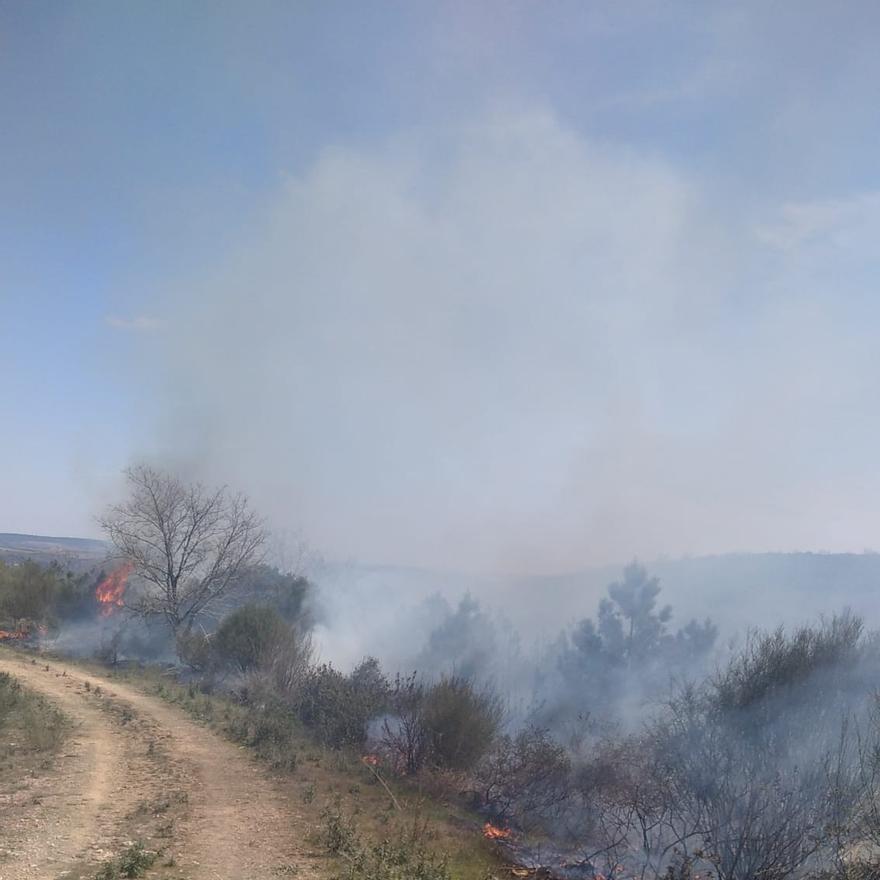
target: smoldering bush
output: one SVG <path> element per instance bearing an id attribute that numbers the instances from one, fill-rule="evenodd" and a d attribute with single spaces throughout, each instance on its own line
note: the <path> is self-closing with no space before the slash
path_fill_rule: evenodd
<path id="1" fill-rule="evenodd" d="M 505 735 L 499 738 L 492 749 L 477 766 L 475 775 L 479 788 L 479 805 L 496 821 L 508 825 L 514 824 L 523 830 L 548 829 L 558 818 L 571 794 L 571 760 L 565 748 L 551 737 L 548 731 L 537 727 L 529 727 L 521 730 L 513 736 Z"/>
<path id="2" fill-rule="evenodd" d="M 393 757 L 395 765 L 404 773 L 412 775 L 429 766 L 440 770 L 469 771 L 486 755 L 493 746 L 500 730 L 502 715 L 501 701 L 489 686 L 478 686 L 469 679 L 459 676 L 443 676 L 434 684 L 426 684 L 416 675 L 405 677 L 398 676 L 390 695 L 388 716 L 384 719 L 381 738 L 383 746 Z"/>
<path id="3" fill-rule="evenodd" d="M 754 635 L 729 664 L 700 686 L 683 686 L 638 736 L 603 743 L 592 762 L 578 773 L 582 797 L 591 809 L 591 834 L 619 859 L 640 859 L 644 870 L 665 871 L 675 850 L 709 867 L 720 880 L 750 880 L 756 876 L 781 880 L 809 868 L 815 871 L 834 862 L 856 839 L 854 833 L 865 804 L 865 757 L 876 761 L 877 724 L 867 715 L 877 668 L 875 641 L 864 636 L 861 621 L 845 614 L 812 627 Z"/>
<path id="4" fill-rule="evenodd" d="M 383 748 L 392 757 L 392 763 L 400 773 L 410 776 L 419 773 L 428 761 L 430 741 L 423 719 L 426 686 L 415 672 L 407 676 L 397 675 L 389 694 L 388 711 L 382 722 L 379 740 Z"/>
<path id="5" fill-rule="evenodd" d="M 841 712 L 863 704 L 865 696 L 872 691 L 880 664 L 880 643 L 877 638 L 866 636 L 862 619 L 846 612 L 812 626 L 800 627 L 789 635 L 781 627 L 770 633 L 752 633 L 742 651 L 710 679 L 709 696 L 716 709 L 732 722 L 737 719 L 748 728 L 758 729 L 808 714 L 811 728 L 823 725 L 829 720 L 836 725 Z"/>

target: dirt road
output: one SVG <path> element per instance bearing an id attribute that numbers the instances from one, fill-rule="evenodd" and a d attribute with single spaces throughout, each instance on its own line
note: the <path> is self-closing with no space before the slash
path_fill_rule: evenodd
<path id="1" fill-rule="evenodd" d="M 192 880 L 259 880 L 287 875 L 309 878 L 321 876 L 321 859 L 310 852 L 307 821 L 278 782 L 240 749 L 184 716 L 174 707 L 123 684 L 53 662 L 0 649 L 0 669 L 16 676 L 26 686 L 44 695 L 74 721 L 74 732 L 52 770 L 34 779 L 23 779 L 15 791 L 0 791 L 0 880 L 45 880 L 83 876 L 130 843 L 139 822 L 160 823 L 166 813 L 174 819 L 162 833 L 169 839 L 157 876 L 182 877 Z"/>

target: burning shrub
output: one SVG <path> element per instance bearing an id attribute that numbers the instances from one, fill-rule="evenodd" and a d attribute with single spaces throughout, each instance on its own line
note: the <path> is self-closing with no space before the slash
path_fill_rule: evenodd
<path id="1" fill-rule="evenodd" d="M 530 727 L 522 730 L 513 737 L 501 736 L 492 752 L 480 763 L 477 772 L 482 805 L 497 820 L 507 823 L 513 822 L 525 829 L 544 820 L 553 820 L 569 796 L 570 788 L 571 763 L 564 747 L 554 740 L 545 729 Z"/>
<path id="2" fill-rule="evenodd" d="M 486 688 L 478 690 L 470 680 L 462 677 L 452 676 L 443 678 L 426 692 L 421 717 L 428 743 L 430 759 L 437 767 L 454 770 L 470 770 L 488 753 L 498 733 L 502 714 L 500 702 L 496 695 Z"/>

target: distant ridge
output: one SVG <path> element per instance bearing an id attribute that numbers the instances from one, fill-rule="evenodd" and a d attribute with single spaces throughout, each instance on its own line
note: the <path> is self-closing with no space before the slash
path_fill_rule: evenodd
<path id="1" fill-rule="evenodd" d="M 107 545 L 102 540 L 83 538 L 33 535 L 14 533 L 0 533 L 0 560 L 10 563 L 22 562 L 29 559 L 43 564 L 58 561 L 72 568 L 87 568 L 103 559 L 107 552 Z"/>
<path id="2" fill-rule="evenodd" d="M 658 576 L 663 590 L 659 602 L 672 604 L 677 623 L 708 616 L 735 632 L 750 627 L 805 622 L 849 608 L 864 616 L 870 627 L 880 627 L 880 553 L 774 552 L 734 552 L 709 555 L 644 561 L 650 574 Z M 402 605 L 415 604 L 432 595 L 443 595 L 453 604 L 469 591 L 485 606 L 503 609 L 505 617 L 523 633 L 555 636 L 561 628 L 594 613 L 609 584 L 620 576 L 623 565 L 605 565 L 562 573 L 539 575 L 470 574 L 453 570 L 436 570 L 390 564 L 326 563 L 311 575 L 321 590 L 321 601 L 329 615 L 342 614 L 346 608 L 376 608 L 376 615 L 384 615 L 386 604 L 374 602 L 376 595 Z M 56 562 L 77 572 L 102 565 L 110 548 L 103 540 L 87 538 L 0 533 L 0 561 L 15 564 L 30 559 L 42 564 Z"/>

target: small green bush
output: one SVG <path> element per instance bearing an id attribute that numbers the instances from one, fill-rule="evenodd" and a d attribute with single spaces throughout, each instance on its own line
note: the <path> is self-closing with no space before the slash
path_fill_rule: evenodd
<path id="1" fill-rule="evenodd" d="M 247 672 L 264 667 L 279 646 L 295 637 L 294 632 L 278 612 L 271 608 L 254 605 L 245 605 L 228 615 L 222 622 L 212 640 L 214 652 L 220 663 L 241 672 Z"/>
<path id="2" fill-rule="evenodd" d="M 329 852 L 343 860 L 344 870 L 335 880 L 451 880 L 451 874 L 445 857 L 430 850 L 424 845 L 425 827 L 415 822 L 410 832 L 401 834 L 394 840 L 387 839 L 374 843 L 365 842 L 360 836 L 352 819 L 335 809 L 324 812 L 323 842 Z"/>
<path id="3" fill-rule="evenodd" d="M 178 634 L 176 646 L 177 654 L 180 660 L 195 672 L 210 673 L 217 664 L 217 657 L 210 639 L 204 632 L 198 631 Z"/>
<path id="4" fill-rule="evenodd" d="M 426 692 L 422 714 L 422 720 L 429 742 L 429 754 L 434 764 L 440 768 L 456 770 L 470 770 L 490 751 L 499 730 L 502 716 L 500 700 L 487 689 L 478 690 L 470 679 L 454 676 L 443 678 Z"/>
<path id="5" fill-rule="evenodd" d="M 380 714 L 387 698 L 388 684 L 374 659 L 368 658 L 348 677 L 328 664 L 319 665 L 308 670 L 294 700 L 295 710 L 302 723 L 309 728 L 320 742 L 334 748 L 363 745 L 367 738 L 367 730 L 370 720 Z"/>
<path id="6" fill-rule="evenodd" d="M 129 847 L 117 858 L 106 863 L 95 876 L 95 880 L 118 880 L 118 878 L 141 878 L 155 862 L 158 857 L 157 853 L 145 849 L 143 843 L 139 841 Z"/>
<path id="7" fill-rule="evenodd" d="M 228 736 L 251 747 L 275 769 L 294 770 L 299 763 L 298 740 L 301 735 L 300 725 L 288 706 L 276 698 L 268 697 L 258 705 L 247 705 L 238 707 L 228 715 L 222 726 Z"/>

